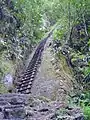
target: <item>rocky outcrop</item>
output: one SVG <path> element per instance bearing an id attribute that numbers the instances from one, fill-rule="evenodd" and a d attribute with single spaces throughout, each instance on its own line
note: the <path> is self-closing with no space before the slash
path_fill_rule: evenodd
<path id="1" fill-rule="evenodd" d="M 27 96 L 26 95 L 14 94 L 3 94 L 5 95 L 0 95 L 0 120 L 4 120 L 2 119 L 8 120 L 17 119 L 15 120 L 20 119 L 24 119 L 25 117 L 25 112 L 24 108 L 26 104 L 27 106 Z"/>
<path id="2" fill-rule="evenodd" d="M 28 95 L 21 94 L 17 94 L 13 93 L 14 94 L 6 94 L 0 95 L 0 120 L 57 120 L 55 119 L 60 120 L 84 120 L 83 114 L 80 109 L 81 108 L 77 108 L 69 107 L 64 103 L 62 103 L 54 101 L 52 102 L 45 98 L 38 98 L 36 99 L 35 97 Z"/>

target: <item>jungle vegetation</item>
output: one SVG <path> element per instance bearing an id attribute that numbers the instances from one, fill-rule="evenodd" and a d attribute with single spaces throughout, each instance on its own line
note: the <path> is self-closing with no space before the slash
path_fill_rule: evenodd
<path id="1" fill-rule="evenodd" d="M 0 82 L 1 80 L 1 83 L 5 76 L 9 73 L 13 76 L 17 75 L 16 74 L 18 69 L 23 65 L 29 54 L 33 51 L 35 47 L 40 41 L 45 34 L 46 33 L 50 30 L 52 26 L 58 22 L 59 22 L 58 28 L 55 30 L 54 35 L 53 34 L 55 40 L 59 40 L 60 41 L 62 45 L 66 43 L 69 43 L 69 47 L 70 47 L 75 51 L 73 52 L 71 51 L 70 57 L 71 57 L 72 64 L 76 73 L 79 69 L 82 72 L 84 77 L 80 79 L 81 78 L 77 77 L 78 81 L 88 86 L 90 81 L 90 0 L 0 0 Z M 79 103 L 78 104 L 83 108 L 86 118 L 86 120 L 90 120 L 90 96 L 89 89 L 82 93 L 83 97 L 84 98 L 80 97 L 78 99 Z M 77 65 L 78 59 L 81 60 L 85 60 L 83 61 L 89 65 L 86 66 L 79 66 L 77 69 L 76 63 Z M 84 79 L 84 83 L 83 82 Z"/>

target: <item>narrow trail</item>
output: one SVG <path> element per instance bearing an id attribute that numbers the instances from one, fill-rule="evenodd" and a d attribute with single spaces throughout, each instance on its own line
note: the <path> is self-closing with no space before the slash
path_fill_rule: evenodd
<path id="1" fill-rule="evenodd" d="M 56 69 L 55 68 L 57 64 L 55 61 L 55 56 L 52 51 L 52 46 L 48 46 L 51 44 L 52 44 L 52 40 L 53 40 L 52 36 L 50 36 L 47 41 L 45 45 L 43 53 L 41 58 L 42 60 L 42 61 L 38 70 L 38 72 L 33 83 L 33 85 L 31 89 L 31 93 L 33 96 L 40 97 L 45 97 L 51 100 L 56 101 L 56 100 L 59 101 L 64 101 L 64 102 L 68 99 L 66 98 L 72 89 L 73 86 L 70 78 L 67 77 L 62 71 L 60 67 L 61 67 L 61 66 Z M 58 67 L 59 65 L 61 63 L 58 63 Z"/>
<path id="2" fill-rule="evenodd" d="M 52 100 L 66 101 L 66 98 L 71 90 L 72 90 L 72 83 L 70 79 L 62 73 L 62 70 L 59 70 L 62 68 L 58 68 L 58 72 L 59 72 L 57 75 L 57 70 L 55 70 L 55 65 L 57 65 L 56 62 L 53 66 L 52 61 L 55 57 L 53 53 L 51 52 L 52 50 L 52 46 L 48 45 L 51 43 L 52 44 L 53 39 L 51 33 L 45 38 L 45 39 L 41 41 L 41 42 L 38 46 L 29 64 L 27 68 L 18 81 L 17 89 L 17 93 L 26 94 L 30 94 L 37 97 L 45 97 Z"/>
<path id="3" fill-rule="evenodd" d="M 48 36 L 49 38 L 52 32 L 50 32 L 46 38 L 43 38 L 45 39 L 41 41 L 36 50 L 27 68 L 24 72 L 20 77 L 17 82 L 17 87 L 16 85 L 17 92 L 23 94 L 27 94 L 31 93 L 31 90 L 33 82 L 37 73 L 38 67 L 41 63 L 41 59 L 42 53 L 44 49 L 45 44 L 48 39 Z"/>

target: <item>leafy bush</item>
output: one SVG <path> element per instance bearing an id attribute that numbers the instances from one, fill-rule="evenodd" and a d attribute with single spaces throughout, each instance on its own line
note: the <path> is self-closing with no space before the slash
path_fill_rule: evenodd
<path id="1" fill-rule="evenodd" d="M 85 106 L 84 105 L 83 110 L 85 116 L 85 120 L 90 120 L 90 106 Z"/>
<path id="2" fill-rule="evenodd" d="M 77 97 L 73 99 L 73 102 L 82 108 L 85 117 L 85 120 L 90 120 L 90 92 L 89 91 L 87 91 L 83 93 Z M 76 99 L 76 101 L 74 101 Z M 78 101 L 76 102 L 76 101 Z"/>
<path id="3" fill-rule="evenodd" d="M 90 67 L 86 67 L 84 70 L 84 74 L 87 75 L 90 73 Z"/>
<path id="4" fill-rule="evenodd" d="M 54 33 L 54 40 L 57 40 L 55 39 L 61 40 L 62 39 L 64 35 L 64 31 L 62 30 L 56 30 Z"/>

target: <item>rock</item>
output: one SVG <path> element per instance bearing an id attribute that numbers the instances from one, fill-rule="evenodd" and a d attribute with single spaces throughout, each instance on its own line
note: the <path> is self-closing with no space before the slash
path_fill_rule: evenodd
<path id="1" fill-rule="evenodd" d="M 25 116 L 25 112 L 23 108 L 21 107 L 22 108 L 19 107 L 17 108 L 13 108 L 15 109 L 9 108 L 5 109 L 4 112 L 4 118 L 7 119 L 16 119 L 14 118 L 18 119 L 16 118 L 20 119 L 18 118 L 24 119 L 26 115 Z"/>
<path id="2" fill-rule="evenodd" d="M 81 114 L 76 114 L 76 118 L 75 116 L 74 120 L 84 120 L 84 118 L 83 114 L 79 115 Z"/>
<path id="3" fill-rule="evenodd" d="M 11 74 L 7 74 L 6 76 L 5 74 L 4 83 L 5 85 L 8 89 L 11 88 L 12 84 L 13 86 L 13 78 Z"/>
<path id="4" fill-rule="evenodd" d="M 26 116 L 24 107 L 25 107 L 27 100 L 27 98 L 30 98 L 26 96 L 28 95 L 13 94 L 3 94 L 1 95 L 0 96 L 0 117 L 2 117 L 2 119 L 0 119 L 0 120 L 7 119 L 11 120 L 11 119 L 15 120 L 13 119 L 18 120 L 16 119 L 20 120 L 19 119 L 23 120 L 25 117 Z M 3 104 L 4 103 L 6 104 Z"/>
<path id="5" fill-rule="evenodd" d="M 4 116 L 4 115 L 1 111 L 0 113 L 0 120 L 3 120 Z"/>
<path id="6" fill-rule="evenodd" d="M 29 116 L 33 116 L 34 115 L 32 110 L 26 110 L 26 115 Z"/>
<path id="7" fill-rule="evenodd" d="M 74 115 L 78 113 L 82 113 L 81 112 L 80 108 L 67 108 L 70 109 L 66 112 L 70 115 Z"/>
<path id="8" fill-rule="evenodd" d="M 67 116 L 59 116 L 58 119 L 61 120 L 84 120 L 84 117 L 82 116 L 72 117 L 74 116 L 69 116 L 65 115 Z"/>
<path id="9" fill-rule="evenodd" d="M 56 52 L 58 48 L 59 48 L 61 44 L 60 40 L 54 40 L 53 43 L 53 47 L 55 51 Z"/>
<path id="10" fill-rule="evenodd" d="M 1 103 L 3 99 L 7 104 L 1 104 L 0 107 L 1 108 L 0 111 L 0 120 L 5 120 L 3 119 L 12 120 L 40 120 L 44 119 L 45 120 L 56 120 L 58 118 L 62 120 L 62 119 L 67 120 L 84 120 L 83 117 L 83 115 L 80 109 L 81 108 L 75 108 L 71 107 L 71 108 L 65 106 L 68 106 L 64 103 L 62 103 L 55 101 L 53 102 L 41 100 L 38 98 L 33 97 L 29 95 L 15 94 L 7 94 L 3 95 L 0 95 L 0 97 Z M 61 114 L 60 109 L 62 112 L 63 108 L 65 110 L 64 114 Z M 26 102 L 27 104 L 24 103 Z"/>
<path id="11" fill-rule="evenodd" d="M 61 108 L 60 111 L 62 111 L 58 113 L 56 118 L 59 118 L 61 120 L 84 120 L 84 116 L 81 110 L 80 109 L 80 108 L 75 107 L 77 108 L 70 107 L 65 107 L 67 108 L 63 109 L 63 112 Z"/>
<path id="12" fill-rule="evenodd" d="M 56 74 L 60 74 L 60 69 L 57 69 L 56 72 Z"/>

